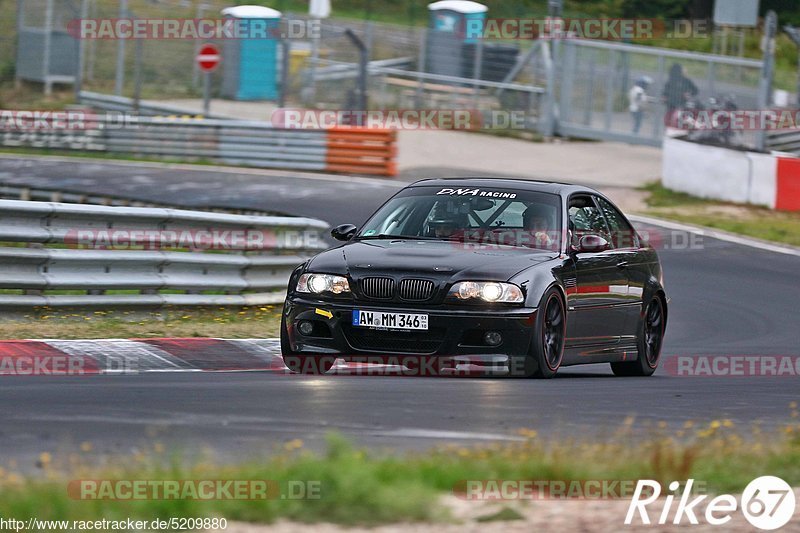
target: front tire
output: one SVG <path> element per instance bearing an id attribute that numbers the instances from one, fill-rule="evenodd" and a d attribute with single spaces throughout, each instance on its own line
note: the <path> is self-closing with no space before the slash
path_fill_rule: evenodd
<path id="1" fill-rule="evenodd" d="M 650 300 L 640 322 L 637 342 L 638 356 L 635 361 L 627 362 L 616 362 L 610 364 L 614 375 L 625 377 L 636 376 L 644 377 L 653 375 L 659 364 L 666 323 L 666 315 L 663 300 L 657 295 Z"/>
<path id="2" fill-rule="evenodd" d="M 566 311 L 564 302 L 557 288 L 551 287 L 543 296 L 537 314 L 530 349 L 524 360 L 523 376 L 545 379 L 553 378 L 562 364 L 566 334 Z"/>

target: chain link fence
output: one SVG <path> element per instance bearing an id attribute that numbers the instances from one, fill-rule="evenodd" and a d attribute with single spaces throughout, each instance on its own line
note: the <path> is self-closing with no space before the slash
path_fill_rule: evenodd
<path id="1" fill-rule="evenodd" d="M 762 61 L 595 40 L 514 40 L 470 39 L 433 29 L 358 20 L 323 20 L 317 34 L 305 15 L 285 12 L 278 32 L 286 38 L 279 41 L 275 58 L 280 98 L 264 110 L 277 106 L 331 110 L 354 110 L 363 104 L 359 92 L 359 51 L 347 34 L 349 30 L 363 41 L 368 53 L 367 75 L 368 109 L 395 110 L 471 110 L 489 118 L 488 125 L 578 137 L 659 145 L 676 108 L 667 91 L 673 68 L 679 68 L 695 89 L 680 104 L 693 110 L 729 106 L 756 110 L 765 97 L 760 82 Z M 83 43 L 83 90 L 166 102 L 172 100 L 198 100 L 202 95 L 203 78 L 194 62 L 201 40 L 189 39 L 84 39 Z M 70 40 L 57 60 L 67 65 L 75 58 L 74 41 L 66 32 L 68 22 L 84 13 L 91 19 L 143 18 L 150 19 L 220 19 L 226 0 L 42 0 L 0 0 L 0 7 L 23 5 L 23 31 L 33 35 L 50 20 L 55 30 L 53 38 Z M 42 52 L 21 34 L 19 62 L 15 50 L 16 36 L 14 17 L 2 17 L 6 32 L 0 33 L 0 75 L 5 80 L 37 68 Z M 723 132 L 725 142 L 751 148 L 759 146 L 757 131 Z M 222 97 L 224 68 L 212 74 L 211 96 Z M 643 90 L 634 106 L 633 93 L 638 84 Z M 218 42 L 223 51 L 223 61 L 230 42 Z M 48 16 L 48 3 L 56 6 Z"/>
<path id="2" fill-rule="evenodd" d="M 191 39 L 138 40 L 88 39 L 84 41 L 84 88 L 93 91 L 132 96 L 138 89 L 142 97 L 154 99 L 198 97 L 201 93 L 202 82 L 196 71 L 195 62 L 199 42 Z M 163 19 L 195 18 L 207 16 L 217 18 L 224 3 L 218 2 L 216 7 L 212 7 L 215 2 L 209 2 L 208 7 L 196 6 L 193 2 L 174 0 L 163 0 L 154 2 L 129 0 L 126 13 L 121 12 L 119 3 L 100 0 L 89 0 L 88 19 L 138 18 Z M 220 81 L 213 77 L 214 90 L 219 91 Z M 122 65 L 121 73 L 118 65 Z"/>
<path id="3" fill-rule="evenodd" d="M 560 132 L 572 136 L 646 143 L 659 146 L 666 129 L 693 125 L 681 123 L 680 111 L 687 117 L 703 117 L 717 109 L 755 110 L 759 108 L 759 86 L 762 62 L 754 60 L 597 41 L 574 41 L 563 41 L 559 66 Z M 704 131 L 699 129 L 689 135 L 702 141 L 704 137 L 720 143 L 753 148 L 757 145 L 756 131 Z"/>
<path id="4" fill-rule="evenodd" d="M 325 109 L 355 109 L 358 75 L 358 50 L 344 33 L 349 30 L 361 37 L 369 51 L 368 79 L 369 109 L 396 110 L 468 110 L 478 112 L 485 117 L 504 112 L 506 117 L 513 111 L 517 123 L 533 130 L 540 110 L 548 78 L 541 43 L 530 41 L 511 43 L 465 43 L 447 39 L 432 29 L 359 21 L 324 21 L 321 26 L 321 38 L 316 43 L 312 40 L 291 40 L 291 73 L 286 93 L 287 105 L 297 104 Z"/>

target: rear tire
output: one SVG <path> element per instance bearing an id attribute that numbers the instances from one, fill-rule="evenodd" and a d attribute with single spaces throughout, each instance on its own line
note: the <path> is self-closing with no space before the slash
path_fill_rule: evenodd
<path id="1" fill-rule="evenodd" d="M 289 340 L 288 331 L 285 321 L 285 316 L 281 318 L 280 335 L 280 340 L 281 352 L 285 365 L 294 373 L 310 375 L 319 375 L 324 374 L 332 368 L 336 358 L 329 356 L 313 356 L 301 355 L 291 349 L 291 344 Z"/>
<path id="2" fill-rule="evenodd" d="M 529 353 L 525 356 L 522 376 L 549 379 L 555 376 L 562 363 L 566 336 L 566 316 L 565 305 L 560 293 L 556 287 L 550 287 L 543 296 L 537 314 Z"/>
<path id="3" fill-rule="evenodd" d="M 651 376 L 658 367 L 663 343 L 666 321 L 666 316 L 664 304 L 660 296 L 656 295 L 649 302 L 640 321 L 637 342 L 638 357 L 635 361 L 627 362 L 617 362 L 611 363 L 612 372 L 617 376 L 630 377 L 635 376 L 642 377 Z"/>

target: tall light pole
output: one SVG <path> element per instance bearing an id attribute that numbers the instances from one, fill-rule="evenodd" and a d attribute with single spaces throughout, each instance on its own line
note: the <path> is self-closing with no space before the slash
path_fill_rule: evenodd
<path id="1" fill-rule="evenodd" d="M 116 72 L 115 83 L 115 93 L 117 96 L 121 96 L 123 91 L 124 83 L 125 53 L 125 39 L 118 39 L 117 44 Z M 119 18 L 124 19 L 128 17 L 128 4 L 127 0 L 120 0 L 119 9 Z"/>
<path id="2" fill-rule="evenodd" d="M 759 86 L 759 96 L 758 101 L 759 109 L 764 110 L 768 109 L 771 103 L 771 96 L 774 67 L 775 38 L 778 26 L 778 19 L 775 11 L 771 10 L 766 13 L 764 26 L 763 49 L 764 54 Z M 757 133 L 757 147 L 759 151 L 764 151 L 766 147 L 767 133 L 765 129 L 760 129 Z"/>
<path id="3" fill-rule="evenodd" d="M 800 29 L 794 27 L 790 25 L 783 26 L 783 28 L 792 41 L 794 42 L 798 49 L 798 53 L 797 82 L 797 96 L 796 94 L 798 108 L 800 108 Z"/>

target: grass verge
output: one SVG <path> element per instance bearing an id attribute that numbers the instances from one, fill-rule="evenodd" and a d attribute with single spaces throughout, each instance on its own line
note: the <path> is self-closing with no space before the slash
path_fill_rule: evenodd
<path id="1" fill-rule="evenodd" d="M 248 338 L 277 337 L 279 332 L 280 305 L 237 309 L 224 308 L 183 310 L 167 310 L 151 313 L 140 311 L 98 311 L 94 312 L 43 310 L 39 313 L 15 316 L 16 320 L 3 320 L 0 324 L 0 339 L 78 339 L 119 338 L 190 337 Z"/>
<path id="2" fill-rule="evenodd" d="M 38 461 L 39 474 L 23 476 L 16 472 L 0 471 L 0 515 L 5 517 L 74 520 L 106 518 L 110 520 L 185 517 L 224 517 L 229 520 L 269 524 L 280 518 L 303 523 L 324 522 L 369 525 L 398 522 L 433 522 L 454 520 L 440 498 L 470 480 L 616 480 L 655 479 L 663 483 L 691 478 L 704 482 L 710 493 L 739 492 L 754 478 L 767 474 L 779 476 L 795 487 L 800 484 L 800 426 L 796 422 L 767 434 L 755 429 L 745 436 L 729 420 L 716 420 L 701 426 L 688 422 L 679 431 L 668 435 L 658 428 L 649 439 L 634 438 L 633 420 L 628 421 L 608 440 L 543 439 L 531 430 L 519 430 L 522 441 L 468 448 L 450 445 L 400 456 L 373 453 L 352 446 L 340 436 L 330 436 L 325 453 L 306 452 L 300 440 L 287 441 L 282 449 L 272 451 L 260 460 L 224 467 L 204 458 L 187 466 L 157 443 L 148 451 L 106 462 L 100 469 L 86 465 L 93 456 L 90 442 L 81 445 L 81 451 L 63 458 L 42 454 Z M 281 492 L 268 500 L 145 500 L 75 499 L 65 490 L 69 481 L 82 479 L 105 480 L 267 480 L 278 483 Z M 319 497 L 312 499 L 282 499 L 290 483 L 318 482 Z M 792 403 L 792 416 L 797 417 L 797 404 Z"/>
<path id="3" fill-rule="evenodd" d="M 4 154 L 13 155 L 51 156 L 98 159 L 114 161 L 137 162 L 171 164 L 187 164 L 209 166 L 231 166 L 201 158 L 161 157 L 151 157 L 127 154 L 103 152 L 99 151 L 62 149 L 52 148 L 0 147 L 0 153 Z"/>
<path id="4" fill-rule="evenodd" d="M 775 211 L 767 208 L 698 198 L 684 193 L 673 191 L 664 187 L 659 183 L 653 183 L 642 188 L 650 194 L 646 201 L 647 209 L 643 214 L 717 229 L 769 241 L 800 246 L 800 213 Z"/>

